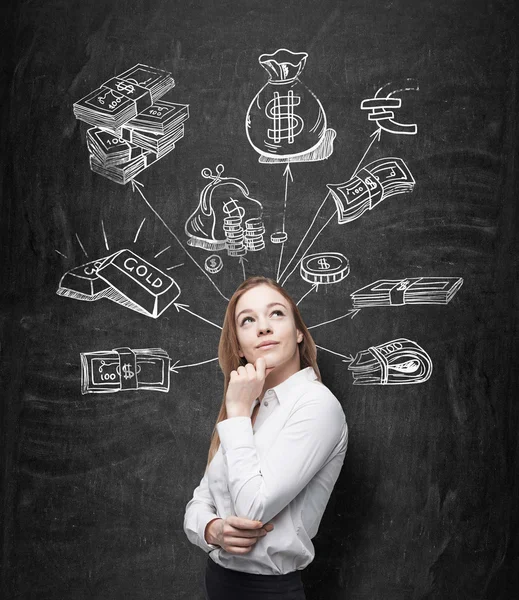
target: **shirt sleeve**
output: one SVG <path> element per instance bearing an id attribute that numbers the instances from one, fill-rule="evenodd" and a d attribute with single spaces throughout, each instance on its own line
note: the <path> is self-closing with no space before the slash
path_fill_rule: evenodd
<path id="1" fill-rule="evenodd" d="M 326 463 L 333 451 L 341 441 L 347 444 L 347 429 L 344 412 L 338 400 L 331 394 L 319 394 L 318 397 L 302 397 L 266 455 L 259 458 L 254 442 L 253 432 L 250 417 L 233 417 L 220 422 L 217 426 L 227 468 L 229 489 L 237 516 L 267 522 L 274 517 L 297 496 Z"/>
<path id="2" fill-rule="evenodd" d="M 205 539 L 205 528 L 210 521 L 218 517 L 209 488 L 208 483 L 207 474 L 205 474 L 201 481 L 199 486 L 194 490 L 193 497 L 188 503 L 186 507 L 184 519 L 184 530 L 190 542 L 200 547 L 207 553 L 220 547 L 216 545 L 208 544 Z"/>

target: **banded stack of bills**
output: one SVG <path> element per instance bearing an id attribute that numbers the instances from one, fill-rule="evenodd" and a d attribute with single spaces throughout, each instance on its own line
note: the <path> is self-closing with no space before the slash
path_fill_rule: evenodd
<path id="1" fill-rule="evenodd" d="M 138 64 L 123 73 L 105 82 L 98 88 L 74 104 L 73 108 L 76 118 L 92 125 L 114 130 L 123 125 L 160 99 L 165 93 L 174 87 L 175 83 L 170 72 L 140 64 Z"/>
<path id="2" fill-rule="evenodd" d="M 165 392 L 169 391 L 170 379 L 170 358 L 167 352 L 159 348 L 133 349 L 125 347 L 106 351 L 80 353 L 81 365 L 81 394 L 94 393 L 111 393 L 130 390 L 151 390 Z"/>
<path id="3" fill-rule="evenodd" d="M 162 158 L 174 149 L 176 144 L 184 135 L 184 127 L 183 122 L 189 118 L 189 106 L 182 104 L 177 104 L 161 101 L 162 110 L 157 115 L 155 129 L 164 131 L 150 131 L 151 127 L 142 130 L 139 122 L 136 127 L 131 121 L 114 133 L 97 127 L 90 128 L 87 132 L 87 144 L 90 154 L 90 166 L 93 171 L 106 177 L 119 184 L 125 184 L 156 161 Z"/>
<path id="4" fill-rule="evenodd" d="M 134 146 L 111 133 L 111 132 L 97 128 L 90 128 L 86 134 L 86 143 L 91 156 L 108 168 L 127 163 L 133 160 L 142 154 L 142 149 Z"/>
<path id="5" fill-rule="evenodd" d="M 124 185 L 149 166 L 166 155 L 174 149 L 176 144 L 184 135 L 184 123 L 189 117 L 189 106 L 160 99 L 162 95 L 174 86 L 174 82 L 169 72 L 139 64 L 117 77 L 113 78 L 89 95 L 73 105 L 76 117 L 94 126 L 87 131 L 87 145 L 90 155 L 90 166 L 93 171 L 118 183 Z"/>
<path id="6" fill-rule="evenodd" d="M 344 183 L 327 185 L 336 204 L 339 224 L 350 222 L 358 218 L 368 210 L 372 209 L 385 199 L 394 195 L 411 192 L 414 188 L 415 181 L 402 159 L 392 157 L 377 160 L 358 170 L 352 178 Z"/>
<path id="7" fill-rule="evenodd" d="M 353 308 L 358 309 L 377 306 L 395 306 L 407 304 L 448 304 L 463 284 L 463 279 L 458 277 L 420 277 L 418 278 L 407 278 L 396 280 L 382 279 L 374 282 L 352 293 Z"/>
<path id="8" fill-rule="evenodd" d="M 128 162 L 120 164 L 108 166 L 104 161 L 98 159 L 93 155 L 89 155 L 90 167 L 92 171 L 105 177 L 119 184 L 124 185 L 126 184 L 157 160 L 157 155 L 149 151 L 139 148 L 135 150 L 137 155 Z"/>
<path id="9" fill-rule="evenodd" d="M 404 338 L 400 338 L 380 345 L 371 347 L 358 353 L 348 367 L 352 374 L 354 385 L 393 385 L 422 383 L 431 377 L 432 370 L 432 361 L 426 352 L 414 341 Z"/>

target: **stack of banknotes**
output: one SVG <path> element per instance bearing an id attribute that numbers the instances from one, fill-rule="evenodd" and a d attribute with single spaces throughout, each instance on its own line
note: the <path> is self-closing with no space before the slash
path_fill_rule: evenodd
<path id="1" fill-rule="evenodd" d="M 170 72 L 139 64 L 122 74 L 107 81 L 98 88 L 74 104 L 74 113 L 77 118 L 93 126 L 87 132 L 87 145 L 90 155 L 90 166 L 93 171 L 121 184 L 127 183 L 146 168 L 172 151 L 177 143 L 184 135 L 184 123 L 189 117 L 189 109 L 188 105 L 169 102 L 160 98 L 168 91 L 174 87 L 175 83 Z"/>
<path id="2" fill-rule="evenodd" d="M 422 383 L 431 377 L 432 370 L 432 362 L 426 351 L 413 341 L 405 338 L 399 338 L 386 343 L 363 350 L 358 353 L 348 367 L 352 374 L 354 385 L 394 385 Z"/>
<path id="3" fill-rule="evenodd" d="M 170 379 L 170 359 L 168 353 L 160 348 L 133 349 L 126 347 L 122 347 L 106 351 L 86 352 L 80 354 L 81 364 L 81 394 L 92 393 L 110 393 L 133 390 L 151 390 L 165 392 L 169 391 Z"/>
<path id="4" fill-rule="evenodd" d="M 395 306 L 407 304 L 448 304 L 463 284 L 463 279 L 459 277 L 419 277 L 417 278 L 407 278 L 395 280 L 384 279 L 378 280 L 352 293 L 353 308 L 358 309 L 377 306 Z"/>

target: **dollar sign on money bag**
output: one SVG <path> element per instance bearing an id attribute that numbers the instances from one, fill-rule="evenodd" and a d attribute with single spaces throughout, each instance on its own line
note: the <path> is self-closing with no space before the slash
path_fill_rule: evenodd
<path id="1" fill-rule="evenodd" d="M 323 107 L 318 99 L 298 78 L 304 68 L 308 54 L 292 52 L 286 49 L 280 49 L 272 54 L 262 54 L 259 58 L 260 65 L 265 68 L 269 75 L 269 80 L 256 95 L 251 102 L 246 115 L 246 132 L 249 142 L 261 156 L 273 158 L 292 158 L 297 162 L 297 157 L 308 153 L 317 148 L 321 143 L 326 130 L 327 122 Z"/>

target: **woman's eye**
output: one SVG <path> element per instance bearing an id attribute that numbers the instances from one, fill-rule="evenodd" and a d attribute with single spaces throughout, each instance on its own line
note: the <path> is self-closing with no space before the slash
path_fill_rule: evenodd
<path id="1" fill-rule="evenodd" d="M 248 316 L 250 317 L 246 317 L 242 320 L 241 325 L 243 325 L 247 323 L 247 322 L 251 322 L 253 321 L 252 317 Z"/>
<path id="2" fill-rule="evenodd" d="M 276 315 L 283 316 L 283 312 L 280 310 L 276 310 L 274 311 L 273 311 L 272 315 Z"/>

